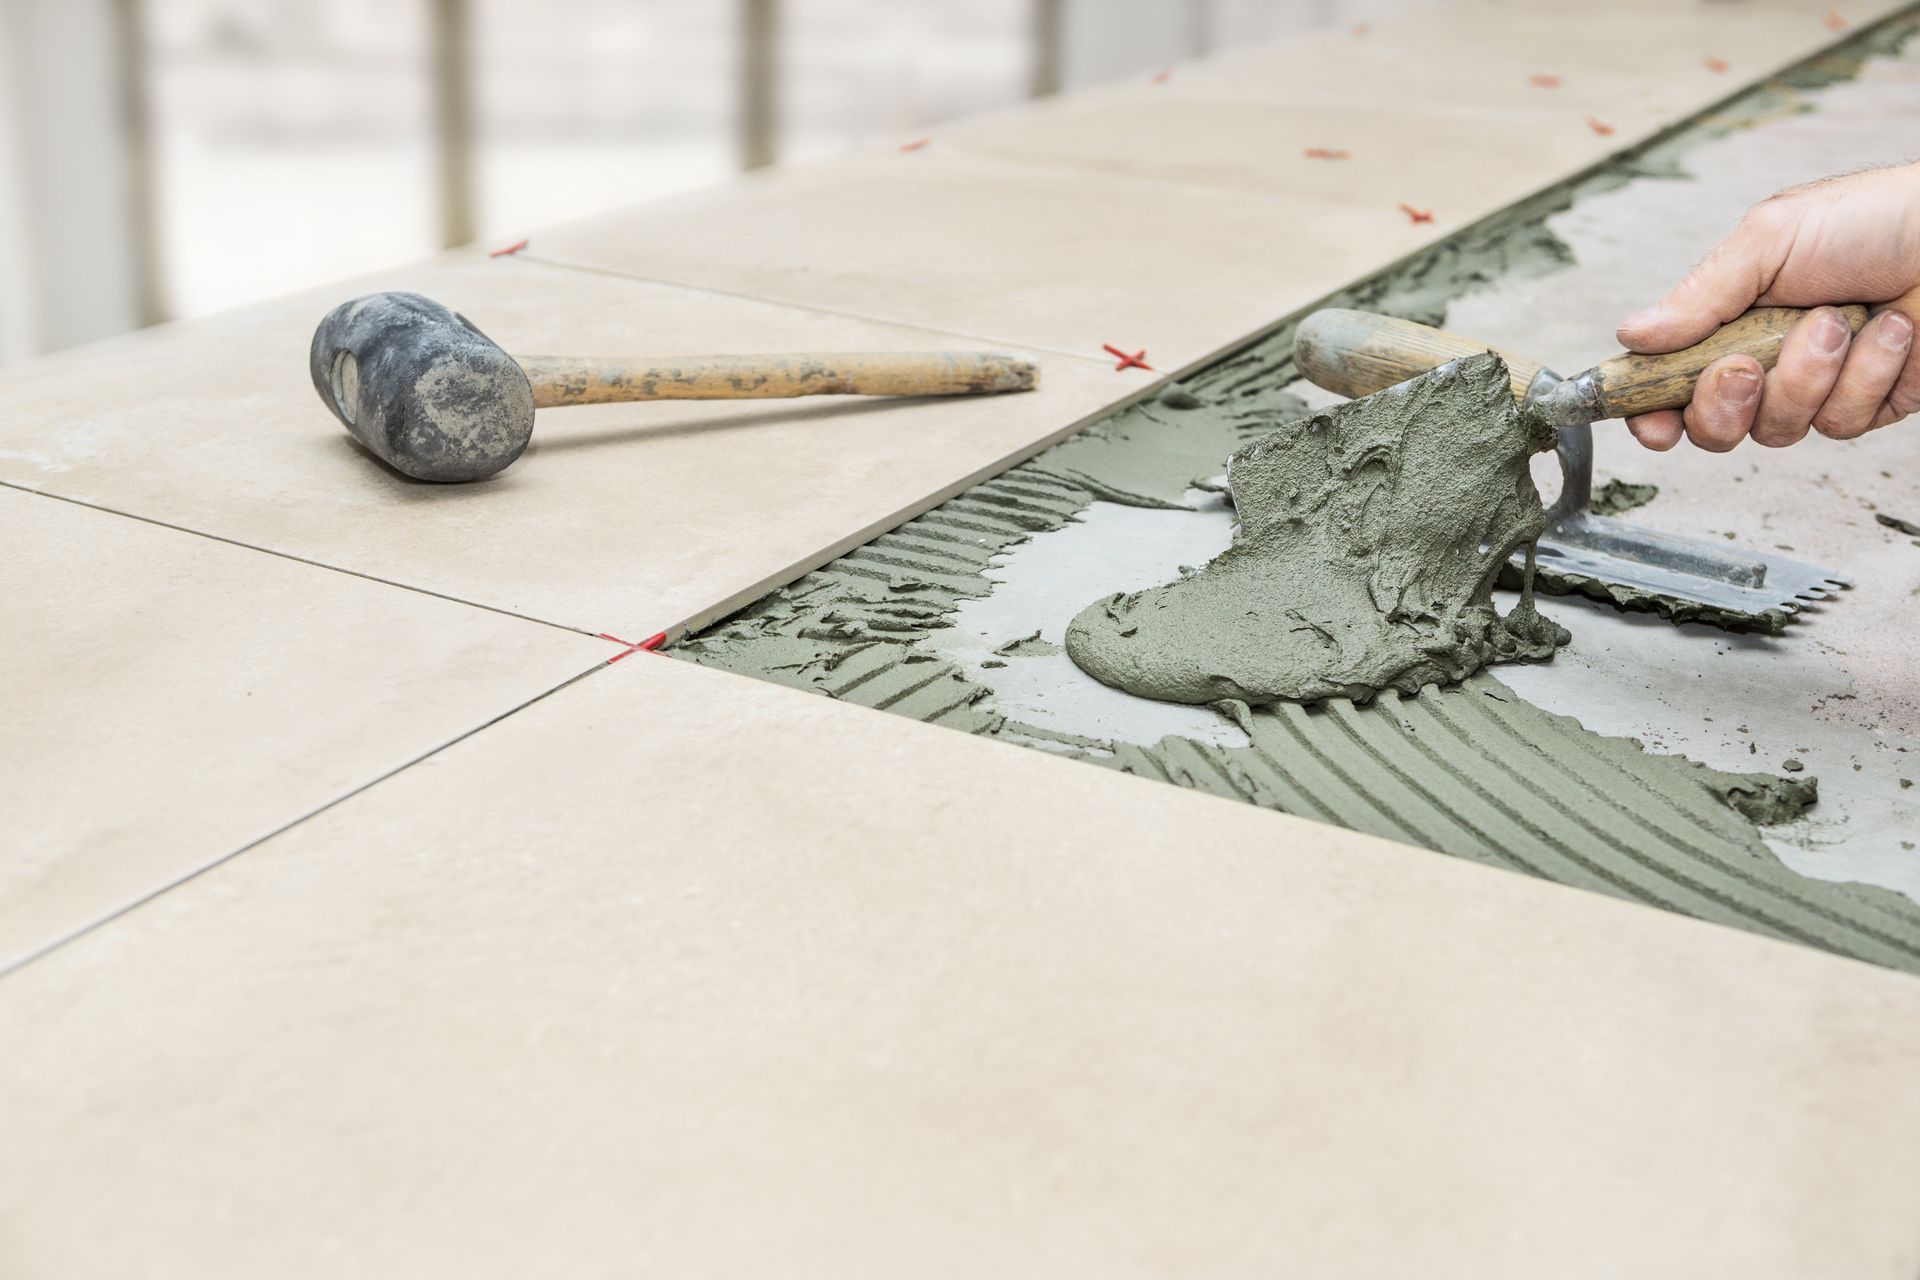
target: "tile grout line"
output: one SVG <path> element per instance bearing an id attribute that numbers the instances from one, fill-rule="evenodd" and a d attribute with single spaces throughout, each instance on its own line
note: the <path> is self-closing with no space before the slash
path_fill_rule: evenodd
<path id="1" fill-rule="evenodd" d="M 675 621 L 664 634 L 684 638 L 749 605 L 774 590 L 794 582 L 877 537 L 927 513 L 990 478 L 1004 474 L 1087 429 L 1151 397 L 1162 384 L 1154 382 L 1128 397 L 1108 403 L 1067 427 L 941 487 L 928 497 L 866 526 L 748 588 Z"/>
<path id="2" fill-rule="evenodd" d="M 1600 158 L 1416 247 L 1341 287 L 1352 288 L 1389 271 L 1402 262 L 1496 218 L 1513 205 L 1557 187 L 1571 186 L 1613 161 L 1654 145 L 1692 120 L 1714 113 L 1745 93 L 1791 69 L 1919 10 L 1920 0 L 1914 0 L 1759 75 L 1679 121 L 1662 126 L 1606 153 Z M 525 252 L 532 240 L 524 238 L 507 249 L 491 252 L 489 257 L 529 262 L 557 270 L 651 284 L 979 342 L 995 343 L 1105 366 L 1103 358 L 1036 344 L 1013 341 L 680 280 L 566 261 Z M 492 612 L 523 621 L 599 638 L 603 634 L 257 545 L 235 539 L 0 479 L 0 485 L 31 495 L 53 498 L 103 513 L 120 516 L 404 590 Z M 1290 312 L 1266 326 L 1222 345 L 1169 372 L 1156 371 L 1160 382 L 1169 385 L 1236 349 L 1250 346 L 1279 329 L 1296 313 Z M 970 149 L 962 142 L 955 147 L 960 154 L 1019 166 L 1023 159 Z M 1099 412 L 1110 413 L 1123 403 L 1143 397 L 1118 397 Z M 1342 291 L 1336 289 L 1301 310 L 1302 314 Z M 1139 177 L 1139 181 L 1167 185 L 1167 179 Z M 1079 424 L 1082 428 L 1097 419 L 1091 414 Z"/>
<path id="3" fill-rule="evenodd" d="M 0 981 L 12 976 L 33 963 L 115 921 L 306 822 L 379 785 L 612 665 L 616 659 L 603 660 L 464 731 L 313 807 L 274 828 L 107 911 L 84 924 L 17 957 L 0 962 Z M 645 647 L 637 644 L 629 653 Z"/>
<path id="4" fill-rule="evenodd" d="M 1745 81 L 1674 120 L 1632 134 L 1587 163 L 1533 187 L 1399 255 L 1386 264 L 1327 293 L 1327 298 L 1385 273 L 1401 263 L 1495 219 L 1511 207 L 1554 189 L 1569 187 L 1625 157 L 1651 148 L 1694 121 L 1720 111 L 1743 95 L 1792 70 L 1920 11 L 1920 0 L 1912 0 L 1860 25 L 1831 32 L 1828 38 Z M 535 234 L 489 256 L 534 263 L 550 268 L 659 285 L 980 342 L 996 343 L 1104 365 L 1104 359 L 1042 345 L 955 331 L 934 326 L 628 270 L 592 266 L 527 252 Z M 1216 193 L 1224 188 L 1180 179 L 1131 174 L 1097 166 L 1076 166 L 1068 162 L 1067 168 L 1156 185 Z M 1252 344 L 1282 326 L 1284 317 L 1256 333 L 1236 339 L 1162 377 L 1170 384 L 1227 351 Z M 1002 154 L 969 147 L 963 140 L 952 145 L 955 153 L 978 160 L 1031 168 L 1051 167 L 1057 162 Z M 1249 192 L 1254 199 L 1269 200 L 1263 192 Z"/>
<path id="5" fill-rule="evenodd" d="M 1406 266 L 1420 256 L 1491 225 L 1522 204 L 1553 192 L 1571 189 L 1614 164 L 1654 148 L 1697 122 L 1722 112 L 1740 98 L 1791 71 L 1833 53 L 1837 49 L 1910 17 L 1920 18 L 1920 0 L 1910 0 L 1878 18 L 1847 30 L 1813 49 L 1770 68 L 1695 111 L 1627 141 L 1592 162 L 1520 194 L 1490 210 L 1461 223 L 1448 225 L 1445 231 L 1374 268 L 1355 277 L 1249 333 L 1220 346 L 1165 374 L 1167 383 L 1172 384 L 1270 338 L 1288 324 Z"/>
<path id="6" fill-rule="evenodd" d="M 14 481 L 0 479 L 0 486 L 27 495 L 51 499 L 100 513 L 136 521 L 319 569 L 357 578 L 370 582 L 502 615 L 513 619 L 600 639 L 600 633 L 448 594 L 242 541 L 238 539 L 102 505 L 75 497 L 27 487 Z"/>
<path id="7" fill-rule="evenodd" d="M 0 963 L 0 978 L 10 976 L 36 961 L 378 785 L 641 650 L 652 650 L 666 635 L 662 633 L 603 660 L 310 809 L 284 823 L 144 893 L 20 957 Z M 631 272 L 594 267 L 527 254 L 525 260 L 559 270 L 644 282 L 978 342 L 998 343 L 1087 363 L 1106 364 L 1102 358 L 1026 342 L 1015 342 L 920 324 Z M 51 498 L 100 513 L 126 518 L 325 570 L 601 640 L 613 637 L 248 543 L 235 539 L 0 479 L 0 486 L 28 495 Z M 1909 4 L 1772 71 L 1687 117 L 1705 115 L 1759 84 L 1854 37 L 1887 24 L 1915 8 Z M 1673 131 L 1672 125 L 1658 129 L 1543 187 L 1541 191 L 1570 184 L 1608 161 L 1642 148 Z M 1440 241 L 1487 220 L 1516 201 L 1454 229 Z M 957 148 L 964 154 L 1018 162 L 1018 158 L 971 151 L 962 144 Z M 1224 349 L 1248 345 L 1258 334 L 1240 337 Z M 1405 255 L 1410 256 L 1432 246 L 1422 245 Z"/>

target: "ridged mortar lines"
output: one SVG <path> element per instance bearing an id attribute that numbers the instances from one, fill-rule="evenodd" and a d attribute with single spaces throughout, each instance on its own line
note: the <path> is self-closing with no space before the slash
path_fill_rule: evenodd
<path id="1" fill-rule="evenodd" d="M 1743 779 L 1599 735 L 1529 705 L 1491 675 L 1361 707 L 1342 701 L 1253 712 L 1246 746 L 1223 746 L 1174 736 L 1149 744 L 1092 739 L 996 712 L 987 670 L 970 675 L 940 648 L 960 602 L 992 593 L 996 559 L 1032 536 L 1070 524 L 1096 499 L 1177 510 L 1188 488 L 1218 475 L 1227 455 L 1305 409 L 1292 395 L 1291 322 L 1182 382 L 1193 400 L 1139 403 L 884 535 L 675 647 L 678 656 L 1171 783 L 1416 844 L 1438 851 L 1920 973 L 1920 905 L 1882 889 L 1805 878 L 1784 866 L 1725 795 Z M 1895 51 L 1916 26 L 1907 19 L 1753 91 L 1738 103 L 1569 187 L 1546 192 L 1327 302 L 1440 324 L 1449 300 L 1501 276 L 1550 274 L 1573 259 L 1547 226 L 1548 216 L 1643 174 L 1684 177 L 1677 160 L 1691 147 L 1776 111 L 1784 92 L 1799 96 L 1847 76 L 1871 53 Z"/>

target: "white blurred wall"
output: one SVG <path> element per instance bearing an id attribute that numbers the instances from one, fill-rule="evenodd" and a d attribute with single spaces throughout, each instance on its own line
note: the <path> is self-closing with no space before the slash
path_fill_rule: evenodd
<path id="1" fill-rule="evenodd" d="M 1358 0 L 1066 0 L 1062 79 L 1064 89 L 1113 79 L 1215 51 L 1250 45 L 1325 26 L 1352 23 L 1390 6 Z"/>
<path id="2" fill-rule="evenodd" d="M 23 127 L 17 101 L 16 76 L 13 67 L 17 37 L 13 30 L 15 18 L 11 5 L 0 3 L 0 365 L 20 358 L 37 349 L 32 336 L 31 291 L 26 280 L 30 258 L 26 247 L 24 191 L 21 182 L 20 132 Z"/>

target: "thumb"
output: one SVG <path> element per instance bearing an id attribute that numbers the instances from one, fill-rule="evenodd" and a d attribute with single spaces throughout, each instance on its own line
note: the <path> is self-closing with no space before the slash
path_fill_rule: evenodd
<path id="1" fill-rule="evenodd" d="M 1627 349 L 1644 353 L 1665 353 L 1693 345 L 1750 309 L 1772 284 L 1793 244 L 1792 217 L 1783 201 L 1774 200 L 1755 206 L 1720 244 L 1716 246 L 1656 304 L 1626 319 L 1616 333 Z"/>

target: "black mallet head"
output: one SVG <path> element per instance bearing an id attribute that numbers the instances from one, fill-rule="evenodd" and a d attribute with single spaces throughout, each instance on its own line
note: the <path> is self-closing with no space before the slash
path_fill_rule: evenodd
<path id="1" fill-rule="evenodd" d="M 486 478 L 511 464 L 524 451 L 533 429 L 535 408 L 531 383 L 519 364 L 457 312 L 415 293 L 391 292 L 368 295 L 336 306 L 316 328 L 310 352 L 311 375 L 318 393 L 353 436 L 384 461 L 411 478 L 459 483 Z"/>

